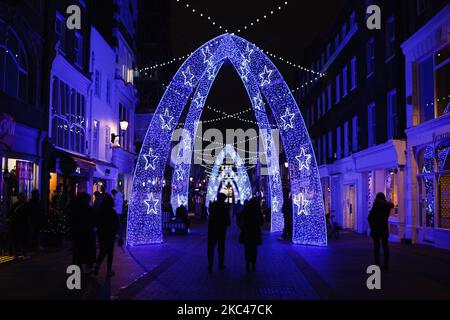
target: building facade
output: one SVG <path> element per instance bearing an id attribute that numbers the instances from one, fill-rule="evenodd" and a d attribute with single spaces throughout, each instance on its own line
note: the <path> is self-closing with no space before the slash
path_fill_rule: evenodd
<path id="1" fill-rule="evenodd" d="M 415 242 L 432 244 L 438 247 L 450 249 L 450 97 L 450 5 L 448 5 L 403 43 L 402 47 L 405 58 L 406 82 L 406 122 L 407 126 L 406 133 L 407 140 L 406 151 L 406 174 L 405 181 L 406 199 L 405 204 L 408 214 L 405 218 L 405 235 Z"/>
<path id="2" fill-rule="evenodd" d="M 405 85 L 405 61 L 401 45 L 426 19 L 418 14 L 418 9 L 422 8 L 422 1 L 412 1 L 407 4 L 400 1 L 348 1 L 325 40 L 306 51 L 307 67 L 325 73 L 324 78 L 305 73 L 302 79 L 303 86 L 298 96 L 303 114 L 311 135 L 319 165 L 326 210 L 337 223 L 347 229 L 362 233 L 369 233 L 367 217 L 376 194 L 382 191 L 395 206 L 388 221 L 392 241 L 417 241 L 407 230 L 411 212 L 408 202 L 410 197 L 406 183 L 409 172 L 407 146 L 407 97 Z M 367 7 L 371 4 L 377 4 L 381 10 L 382 29 L 370 30 L 366 27 Z M 435 6 L 427 9 L 427 15 L 432 16 L 445 2 L 436 1 Z"/>
<path id="3" fill-rule="evenodd" d="M 45 178 L 43 168 L 45 164 L 43 147 L 47 134 L 46 106 L 42 102 L 42 89 L 45 83 L 44 75 L 41 71 L 46 68 L 44 56 L 46 48 L 44 40 L 45 28 L 45 5 L 39 1 L 0 1 L 0 169 L 1 173 L 0 182 L 0 230 L 4 223 L 5 214 L 17 199 L 19 193 L 23 191 L 28 198 L 33 189 L 41 189 L 42 183 Z"/>

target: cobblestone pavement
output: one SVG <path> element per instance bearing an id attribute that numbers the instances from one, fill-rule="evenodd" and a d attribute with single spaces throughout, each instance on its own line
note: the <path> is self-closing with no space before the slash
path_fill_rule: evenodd
<path id="1" fill-rule="evenodd" d="M 382 290 L 369 291 L 366 286 L 366 267 L 372 263 L 371 240 L 364 236 L 344 232 L 339 240 L 331 240 L 328 247 L 299 246 L 277 240 L 277 234 L 263 233 L 263 244 L 259 249 L 257 272 L 248 274 L 245 270 L 243 247 L 237 242 L 238 234 L 235 226 L 228 232 L 225 263 L 227 267 L 223 272 L 216 267 L 212 274 L 207 273 L 206 242 L 206 229 L 204 224 L 196 224 L 188 236 L 167 236 L 163 244 L 127 248 L 116 247 L 114 265 L 117 276 L 106 279 L 104 268 L 98 277 L 83 275 L 82 290 L 69 291 L 66 287 L 66 268 L 71 262 L 69 246 L 56 250 L 35 254 L 29 260 L 8 262 L 0 265 L 0 299 L 144 299 L 160 300 L 175 299 L 183 300 L 212 299 L 261 299 L 265 300 L 280 299 L 450 299 L 450 252 L 426 246 L 391 244 L 391 270 L 382 275 Z"/>

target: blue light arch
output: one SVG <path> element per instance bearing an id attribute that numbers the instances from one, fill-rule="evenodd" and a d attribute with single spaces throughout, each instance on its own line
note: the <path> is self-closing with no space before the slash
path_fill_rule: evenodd
<path id="1" fill-rule="evenodd" d="M 127 244 L 132 246 L 162 242 L 161 199 L 164 172 L 170 151 L 172 134 L 191 95 L 200 93 L 200 96 L 193 96 L 190 108 L 197 108 L 200 114 L 213 82 L 223 62 L 228 59 L 239 73 L 251 100 L 260 129 L 270 130 L 270 125 L 265 110 L 263 97 L 268 104 L 276 121 L 289 165 L 291 194 L 293 198 L 293 242 L 298 244 L 327 245 L 325 216 L 320 179 L 312 145 L 300 111 L 287 85 L 275 66 L 265 54 L 251 43 L 235 35 L 224 34 L 211 40 L 193 52 L 176 73 L 160 102 L 147 131 L 137 163 L 130 200 L 127 229 Z M 272 200 L 275 198 L 278 203 L 282 201 L 282 193 L 279 182 L 280 178 L 277 157 L 278 153 L 272 141 L 272 137 L 266 136 L 265 151 L 269 159 L 269 182 Z"/>

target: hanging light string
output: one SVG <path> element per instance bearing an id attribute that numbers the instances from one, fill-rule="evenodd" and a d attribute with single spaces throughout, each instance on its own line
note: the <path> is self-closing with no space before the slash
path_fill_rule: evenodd
<path id="1" fill-rule="evenodd" d="M 218 23 L 209 15 L 196 9 L 190 4 L 188 0 L 185 1 L 180 0 L 175 1 L 180 5 L 184 2 L 184 6 L 194 14 L 205 20 L 214 27 L 218 29 L 219 31 L 224 32 L 222 31 L 233 33 L 240 33 L 251 28 L 261 22 L 266 21 L 269 17 L 274 15 L 277 10 L 280 11 L 288 5 L 287 0 L 281 3 L 277 6 L 263 15 L 249 22 L 245 25 L 241 27 L 236 29 L 234 32 Z"/>
<path id="2" fill-rule="evenodd" d="M 294 63 L 290 61 L 290 60 L 279 55 L 274 54 L 268 51 L 269 50 L 262 49 L 253 43 L 254 46 L 263 52 L 267 55 L 280 61 L 284 63 L 288 66 L 292 67 L 305 72 L 311 73 L 320 77 L 324 77 L 326 74 L 310 69 L 299 64 Z M 144 75 L 148 75 L 150 70 L 154 70 L 163 67 L 182 61 L 183 61 L 193 54 L 193 51 L 179 57 L 171 59 L 161 63 L 156 63 L 156 64 L 138 69 L 140 73 L 143 73 Z"/>

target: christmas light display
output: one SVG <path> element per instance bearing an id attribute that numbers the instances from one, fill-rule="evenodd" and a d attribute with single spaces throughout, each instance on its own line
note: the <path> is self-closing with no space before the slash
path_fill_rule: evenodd
<path id="1" fill-rule="evenodd" d="M 216 200 L 220 185 L 227 185 L 227 183 L 233 183 L 236 201 L 239 199 L 242 203 L 252 197 L 252 189 L 245 165 L 241 158 L 234 148 L 230 145 L 226 145 L 217 156 L 213 167 L 211 171 L 210 178 L 208 182 L 207 192 L 205 204 L 208 208 L 210 202 Z M 228 155 L 229 157 L 236 168 L 236 172 L 232 171 L 232 166 L 224 163 Z M 222 165 L 225 165 L 224 170 L 221 170 Z"/>
<path id="2" fill-rule="evenodd" d="M 290 172 L 290 191 L 294 195 L 293 212 L 293 242 L 300 244 L 323 245 L 327 244 L 324 206 L 319 173 L 311 142 L 304 122 L 298 107 L 288 87 L 276 67 L 264 53 L 247 41 L 235 35 L 224 34 L 206 43 L 189 56 L 175 75 L 161 100 L 148 128 L 137 163 L 130 198 L 127 231 L 127 245 L 158 243 L 163 242 L 161 219 L 161 195 L 164 173 L 168 157 L 171 152 L 171 140 L 174 129 L 179 122 L 181 115 L 189 100 L 199 92 L 206 99 L 213 81 L 224 61 L 229 60 L 240 75 L 240 67 L 244 62 L 250 71 L 243 83 L 252 103 L 259 93 L 271 111 L 280 131 L 280 135 Z M 270 199 L 273 207 L 281 209 L 283 196 L 279 176 L 278 151 L 275 143 L 266 144 L 264 152 L 268 160 Z M 270 124 L 264 107 L 260 110 L 253 105 L 259 128 L 268 130 L 262 141 L 273 141 Z M 303 153 L 311 155 L 308 169 L 299 170 L 299 161 L 295 158 Z M 197 109 L 196 117 L 201 113 L 202 107 L 197 108 L 196 103 L 192 100 L 189 111 Z M 249 62 L 245 56 L 247 47 L 253 51 L 249 57 Z M 282 213 L 275 213 L 281 217 L 281 221 L 276 220 L 277 227 L 282 224 Z M 179 194 L 180 204 L 185 202 L 184 194 Z M 205 57 L 205 52 L 209 52 L 213 57 Z M 192 129 L 188 132 L 195 132 L 194 123 Z M 153 198 L 158 203 L 150 203 Z M 214 69 L 212 73 L 207 71 Z"/>

